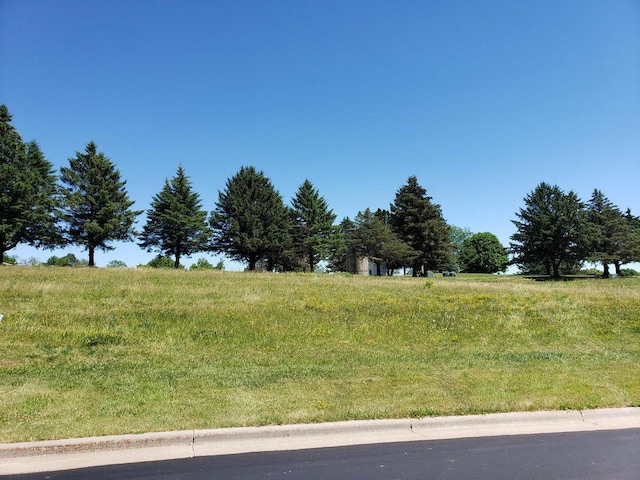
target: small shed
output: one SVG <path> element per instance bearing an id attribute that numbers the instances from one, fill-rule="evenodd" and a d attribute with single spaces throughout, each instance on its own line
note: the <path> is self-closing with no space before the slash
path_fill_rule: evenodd
<path id="1" fill-rule="evenodd" d="M 354 253 L 347 253 L 346 264 L 347 272 L 358 275 L 385 276 L 387 275 L 387 267 L 385 263 L 381 262 L 378 270 L 378 264 L 367 257 L 361 257 Z"/>
<path id="2" fill-rule="evenodd" d="M 347 253 L 346 262 L 346 266 L 347 272 L 358 275 L 370 275 L 370 270 L 369 261 L 367 257 L 361 257 L 352 252 Z"/>

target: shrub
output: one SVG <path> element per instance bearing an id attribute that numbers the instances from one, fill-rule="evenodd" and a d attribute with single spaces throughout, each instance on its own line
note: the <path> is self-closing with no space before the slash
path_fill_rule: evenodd
<path id="1" fill-rule="evenodd" d="M 620 270 L 620 276 L 624 277 L 639 276 L 640 276 L 640 273 L 637 271 L 633 269 L 629 268 L 625 268 Z"/>
<path id="2" fill-rule="evenodd" d="M 162 256 L 159 255 L 150 261 L 144 266 L 154 268 L 171 268 L 171 269 L 175 268 L 175 262 L 171 258 Z M 185 267 L 181 266 L 178 268 L 182 269 Z"/>
<path id="3" fill-rule="evenodd" d="M 17 257 L 13 256 L 8 256 L 10 255 L 3 254 L 2 263 L 4 264 L 8 264 L 13 265 L 17 264 Z"/>
<path id="4" fill-rule="evenodd" d="M 127 265 L 124 261 L 118 260 L 112 260 L 107 264 L 107 268 L 125 268 L 128 266 Z"/>
<path id="5" fill-rule="evenodd" d="M 595 268 L 590 268 L 588 269 L 581 269 L 579 272 L 579 274 L 584 275 L 590 275 L 601 276 L 603 272 Z"/>
<path id="6" fill-rule="evenodd" d="M 88 260 L 84 259 L 78 259 L 72 252 L 62 257 L 52 256 L 47 260 L 46 265 L 51 266 L 73 267 L 84 266 L 88 266 Z"/>
<path id="7" fill-rule="evenodd" d="M 203 258 L 199 258 L 195 264 L 191 265 L 190 270 L 198 270 L 196 269 L 205 270 L 214 269 L 214 267 L 207 259 Z"/>

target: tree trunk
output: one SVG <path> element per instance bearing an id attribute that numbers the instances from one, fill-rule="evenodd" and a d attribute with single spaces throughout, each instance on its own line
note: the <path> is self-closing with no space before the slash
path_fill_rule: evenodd
<path id="1" fill-rule="evenodd" d="M 621 276 L 621 266 L 620 262 L 616 261 L 614 264 L 616 274 L 618 277 Z"/>
<path id="2" fill-rule="evenodd" d="M 252 255 L 248 260 L 249 260 L 249 271 L 255 271 L 256 269 L 256 265 L 257 261 L 255 256 Z"/>
<path id="3" fill-rule="evenodd" d="M 413 262 L 412 271 L 412 277 L 419 277 L 420 275 L 421 268 L 421 264 L 418 262 L 414 263 Z"/>
<path id="4" fill-rule="evenodd" d="M 609 264 L 603 261 L 602 263 L 603 265 L 603 276 L 604 278 L 608 278 L 610 277 Z"/>
<path id="5" fill-rule="evenodd" d="M 174 268 L 177 269 L 180 267 L 180 253 L 179 252 L 175 254 Z"/>
<path id="6" fill-rule="evenodd" d="M 560 278 L 559 267 L 559 263 L 553 262 L 553 277 L 554 279 L 558 279 Z"/>
<path id="7" fill-rule="evenodd" d="M 314 273 L 314 263 L 313 248 L 311 247 L 310 246 L 308 254 L 309 256 L 309 261 L 310 273 Z"/>
<path id="8" fill-rule="evenodd" d="M 88 250 L 89 257 L 88 264 L 89 267 L 94 267 L 95 265 L 94 259 L 95 247 L 91 245 L 89 245 Z"/>

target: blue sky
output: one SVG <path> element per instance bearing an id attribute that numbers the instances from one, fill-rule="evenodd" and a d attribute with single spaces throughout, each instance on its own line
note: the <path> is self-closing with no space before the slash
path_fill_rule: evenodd
<path id="1" fill-rule="evenodd" d="M 9 106 L 14 125 L 25 140 L 35 139 L 57 170 L 92 140 L 118 166 L 136 208 L 144 210 L 181 163 L 210 212 L 226 182 L 244 164 L 263 170 L 288 203 L 306 178 L 316 186 L 340 219 L 365 209 L 388 208 L 399 188 L 414 174 L 452 225 L 496 234 L 506 247 L 515 229 L 511 223 L 525 196 L 543 181 L 574 191 L 586 201 L 596 187 L 622 208 L 640 215 L 640 3 L 636 0 L 588 1 L 366 1 L 244 0 L 192 1 L 0 0 L 0 102 Z M 116 243 L 116 251 L 95 254 L 98 266 L 118 258 L 133 267 L 154 257 L 134 244 Z M 87 258 L 82 249 L 49 252 L 22 246 L 8 253 L 24 258 L 73 252 Z"/>

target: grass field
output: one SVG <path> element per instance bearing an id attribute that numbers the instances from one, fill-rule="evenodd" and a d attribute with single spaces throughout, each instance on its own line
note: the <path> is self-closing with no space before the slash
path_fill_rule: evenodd
<path id="1" fill-rule="evenodd" d="M 117 269 L 2 267 L 0 275 L 0 415 L 0 443 L 110 434 L 252 425 L 493 412 L 640 405 L 640 279 L 589 280 L 566 282 L 537 282 L 508 276 L 479 276 L 425 279 L 286 274 L 251 274 L 230 272 Z"/>

